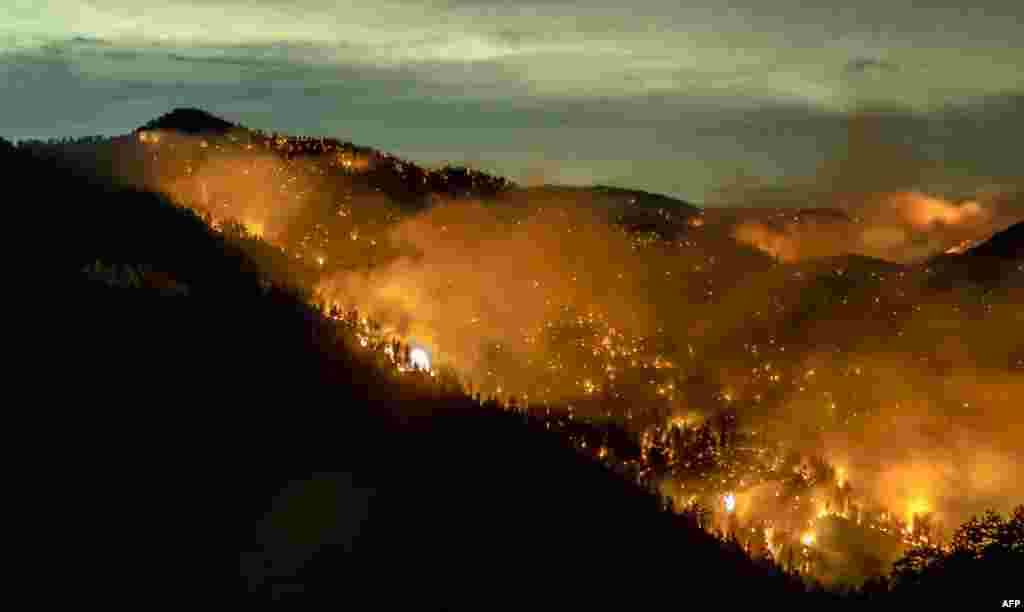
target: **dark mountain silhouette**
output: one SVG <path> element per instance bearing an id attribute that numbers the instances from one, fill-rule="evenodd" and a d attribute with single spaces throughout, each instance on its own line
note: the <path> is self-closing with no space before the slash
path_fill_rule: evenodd
<path id="1" fill-rule="evenodd" d="M 197 108 L 177 108 L 147 123 L 136 130 L 175 130 L 189 135 L 208 134 L 225 134 L 240 127 L 223 119 Z"/>
<path id="2" fill-rule="evenodd" d="M 595 192 L 612 198 L 621 203 L 625 203 L 637 209 L 657 210 L 664 209 L 681 216 L 687 216 L 701 213 L 701 208 L 688 202 L 668 196 L 635 189 L 629 189 L 599 185 L 589 188 Z"/>
<path id="3" fill-rule="evenodd" d="M 809 262 L 810 267 L 825 270 L 831 269 L 866 276 L 873 274 L 896 274 L 907 271 L 907 267 L 898 263 L 870 256 L 858 254 L 847 254 L 822 258 Z"/>
<path id="4" fill-rule="evenodd" d="M 994 235 L 988 240 L 960 254 L 941 254 L 929 260 L 925 265 L 932 277 L 929 282 L 932 287 L 947 290 L 966 283 L 992 288 L 999 286 L 1024 286 L 1024 222 L 1020 222 Z"/>
<path id="5" fill-rule="evenodd" d="M 849 213 L 843 210 L 835 208 L 801 208 L 794 211 L 794 216 L 807 220 L 811 220 L 816 219 L 820 220 L 841 221 L 850 222 L 853 220 Z"/>
<path id="6" fill-rule="evenodd" d="M 998 232 L 985 242 L 966 251 L 964 255 L 968 257 L 978 257 L 1017 260 L 1024 260 L 1024 222 L 1019 222 L 1002 231 Z"/>

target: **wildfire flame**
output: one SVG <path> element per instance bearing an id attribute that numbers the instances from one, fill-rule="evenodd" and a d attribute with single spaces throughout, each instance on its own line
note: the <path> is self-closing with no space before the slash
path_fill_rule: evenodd
<path id="1" fill-rule="evenodd" d="M 917 498 L 910 501 L 908 505 L 907 523 L 912 524 L 915 515 L 925 515 L 931 511 L 930 504 L 925 500 L 921 498 Z"/>
<path id="2" fill-rule="evenodd" d="M 430 358 L 426 351 L 423 348 L 417 347 L 410 350 L 410 361 L 413 366 L 419 369 L 426 371 L 430 371 Z"/>
<path id="3" fill-rule="evenodd" d="M 723 499 L 726 511 L 730 513 L 734 511 L 736 504 L 736 500 L 734 494 L 730 493 L 723 497 Z"/>

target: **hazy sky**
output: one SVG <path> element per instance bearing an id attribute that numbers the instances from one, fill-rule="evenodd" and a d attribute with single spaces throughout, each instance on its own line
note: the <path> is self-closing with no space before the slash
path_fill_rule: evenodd
<path id="1" fill-rule="evenodd" d="M 758 0 L 646 1 L 630 9 L 625 1 L 598 0 L 577 5 L 559 0 L 445 0 L 360 3 L 330 0 L 206 0 L 188 3 L 177 0 L 5 0 L 0 6 L 0 133 L 9 139 L 123 133 L 176 106 L 197 106 L 249 126 L 292 133 L 335 136 L 425 161 L 469 162 L 519 179 L 538 172 L 550 180 L 616 183 L 703 201 L 713 185 L 740 174 L 779 178 L 809 174 L 845 140 L 844 116 L 853 109 L 884 109 L 891 114 L 885 136 L 910 143 L 944 162 L 953 181 L 973 177 L 982 182 L 1020 175 L 1018 143 L 1024 130 L 1024 50 L 1019 43 L 1024 4 L 1011 0 L 860 0 Z"/>

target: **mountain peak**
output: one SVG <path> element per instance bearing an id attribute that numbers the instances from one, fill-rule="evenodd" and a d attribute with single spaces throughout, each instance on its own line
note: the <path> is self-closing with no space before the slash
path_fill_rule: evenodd
<path id="1" fill-rule="evenodd" d="M 189 134 L 212 133 L 222 134 L 240 127 L 198 108 L 177 108 L 147 123 L 137 130 L 174 130 Z"/>

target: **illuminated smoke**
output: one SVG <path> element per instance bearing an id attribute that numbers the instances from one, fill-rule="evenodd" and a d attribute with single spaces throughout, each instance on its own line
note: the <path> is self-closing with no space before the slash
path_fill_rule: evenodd
<path id="1" fill-rule="evenodd" d="M 1020 185 L 974 185 L 961 191 L 972 195 L 967 200 L 922 187 L 928 183 L 946 184 L 943 169 L 906 146 L 886 139 L 885 116 L 863 113 L 850 116 L 847 126 L 849 137 L 845 149 L 825 161 L 813 176 L 781 185 L 760 183 L 747 179 L 721 186 L 720 204 L 743 207 L 763 213 L 739 219 L 734 230 L 735 238 L 785 262 L 850 254 L 866 255 L 898 262 L 911 262 L 940 253 L 964 241 L 979 241 L 1021 219 L 1024 213 L 1021 208 Z M 794 222 L 792 213 L 797 209 L 841 210 L 849 220 L 810 214 Z"/>
<path id="2" fill-rule="evenodd" d="M 966 223 L 978 223 L 985 219 L 985 211 L 977 201 L 971 201 L 960 204 L 956 204 L 940 198 L 918 193 L 911 192 L 893 194 L 886 198 L 887 204 L 891 206 L 908 222 L 917 229 L 929 229 L 937 224 L 944 225 L 958 225 Z"/>
<path id="3" fill-rule="evenodd" d="M 789 263 L 810 259 L 851 254 L 870 256 L 897 262 L 912 262 L 947 249 L 954 242 L 980 241 L 999 229 L 992 213 L 978 201 L 959 203 L 917 192 L 897 192 L 877 195 L 862 202 L 855 211 L 856 219 L 845 220 L 837 218 L 815 219 L 810 215 L 777 213 L 782 222 L 745 221 L 738 224 L 733 232 L 735 238 L 760 250 L 783 262 Z"/>

